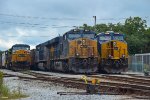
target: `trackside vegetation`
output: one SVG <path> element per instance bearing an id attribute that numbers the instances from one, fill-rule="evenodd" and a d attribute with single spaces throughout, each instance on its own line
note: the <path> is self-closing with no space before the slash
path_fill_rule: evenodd
<path id="1" fill-rule="evenodd" d="M 0 72 L 0 100 L 5 100 L 14 99 L 18 99 L 28 97 L 28 96 L 21 93 L 20 89 L 11 91 L 10 90 L 3 82 L 3 74 L 4 73 Z"/>

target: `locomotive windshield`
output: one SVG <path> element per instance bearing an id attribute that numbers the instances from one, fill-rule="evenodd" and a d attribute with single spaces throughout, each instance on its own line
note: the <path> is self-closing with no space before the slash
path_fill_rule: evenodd
<path id="1" fill-rule="evenodd" d="M 81 36 L 81 34 L 70 34 L 69 33 L 68 38 L 72 40 L 75 39 L 82 37 Z"/>
<path id="2" fill-rule="evenodd" d="M 68 32 L 68 34 L 67 38 L 71 40 L 81 38 L 85 38 L 94 39 L 96 34 L 95 32 L 87 31 L 81 30 L 77 30 L 79 31 Z"/>
<path id="3" fill-rule="evenodd" d="M 94 39 L 95 35 L 96 34 L 83 34 L 83 37 L 87 38 Z"/>
<path id="4" fill-rule="evenodd" d="M 111 40 L 111 36 L 109 35 L 104 35 L 99 37 L 100 41 L 106 41 Z"/>
<path id="5" fill-rule="evenodd" d="M 81 38 L 87 38 L 94 39 L 95 35 L 96 34 L 69 34 L 68 38 L 72 40 L 75 39 L 83 37 Z"/>
<path id="6" fill-rule="evenodd" d="M 117 36 L 113 36 L 114 41 L 115 40 L 119 40 L 123 41 L 124 39 L 125 38 L 121 35 L 115 35 Z"/>
<path id="7" fill-rule="evenodd" d="M 21 46 L 22 47 L 17 46 L 19 47 L 13 47 L 12 49 L 14 53 L 16 50 L 30 50 L 30 47 L 23 46 L 25 47 Z"/>

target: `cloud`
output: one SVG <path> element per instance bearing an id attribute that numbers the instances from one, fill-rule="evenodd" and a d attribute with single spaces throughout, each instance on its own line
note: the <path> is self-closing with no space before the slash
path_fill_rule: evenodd
<path id="1" fill-rule="evenodd" d="M 24 43 L 21 41 L 9 39 L 7 40 L 3 40 L 1 37 L 0 39 L 0 48 L 4 48 L 1 50 L 5 50 L 12 47 L 12 45 L 17 44 Z"/>
<path id="2" fill-rule="evenodd" d="M 0 15 L 0 34 L 1 32 L 0 41 L 0 49 L 3 50 L 10 48 L 13 44 L 18 43 L 22 43 L 29 44 L 33 48 L 38 44 L 39 44 L 59 35 L 59 34 L 62 35 L 66 32 L 73 28 L 72 26 L 80 26 L 85 23 L 89 25 L 93 25 L 94 21 L 93 16 L 97 16 L 97 24 L 98 23 L 111 23 L 122 22 L 125 20 L 98 20 L 98 19 L 117 18 L 121 18 L 133 16 L 139 16 L 145 18 L 145 16 L 149 16 L 150 5 L 150 0 L 110 0 L 57 0 L 6 0 L 0 0 L 0 14 L 2 13 L 11 14 L 15 16 L 10 16 Z M 38 17 L 40 18 L 38 18 L 16 17 L 15 15 L 25 16 Z M 63 26 L 69 26 L 71 27 L 61 28 L 54 28 L 54 25 L 58 26 L 56 27 Z M 51 18 L 62 18 L 61 20 L 54 20 L 50 19 Z M 64 18 L 75 18 L 72 20 L 65 20 Z M 147 19 L 148 23 L 149 26 L 150 24 L 150 20 Z M 49 19 L 44 19 L 43 17 L 49 18 Z M 31 25 L 33 24 L 39 24 L 37 25 Z M 80 19 L 78 20 L 74 20 L 75 19 Z M 43 28 L 41 27 L 46 27 L 47 28 Z M 10 36 L 14 36 L 15 37 L 10 37 Z"/>
<path id="3" fill-rule="evenodd" d="M 1 50 L 5 50 L 11 48 L 12 45 L 17 44 L 27 44 L 31 46 L 31 49 L 35 48 L 35 46 L 41 43 L 51 39 L 54 37 L 58 36 L 59 35 L 56 29 L 47 28 L 49 29 L 45 31 L 41 30 L 26 29 L 17 27 L 13 29 L 9 29 L 2 32 L 1 30 L 1 33 L 5 35 L 1 35 L 0 38 L 0 46 Z"/>

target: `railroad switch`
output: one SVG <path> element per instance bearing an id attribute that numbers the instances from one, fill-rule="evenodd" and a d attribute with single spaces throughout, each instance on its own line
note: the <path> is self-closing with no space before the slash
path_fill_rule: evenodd
<path id="1" fill-rule="evenodd" d="M 97 94 L 99 92 L 95 85 L 91 84 L 88 84 L 86 88 L 86 93 L 91 94 Z"/>
<path id="2" fill-rule="evenodd" d="M 149 76 L 150 72 L 145 69 L 144 72 L 144 76 Z"/>
<path id="3" fill-rule="evenodd" d="M 149 72 L 147 71 L 148 72 L 144 72 L 144 76 L 149 76 Z"/>
<path id="4" fill-rule="evenodd" d="M 83 79 L 85 81 L 86 87 L 86 92 L 57 92 L 57 94 L 64 95 L 85 95 L 98 94 L 99 96 L 100 93 L 96 87 L 98 86 L 95 86 L 101 82 L 99 80 L 94 78 L 95 79 L 90 80 L 92 81 L 87 80 L 87 78 L 88 77 L 84 76 L 80 79 Z M 88 83 L 89 82 L 91 83 Z"/>
<path id="5" fill-rule="evenodd" d="M 150 73 L 147 68 L 144 68 L 144 76 L 149 76 Z"/>
<path id="6" fill-rule="evenodd" d="M 91 84 L 87 84 L 86 92 L 91 94 L 95 94 L 99 92 L 97 88 L 96 89 L 96 84 L 99 84 L 101 82 L 97 79 L 92 79 Z"/>

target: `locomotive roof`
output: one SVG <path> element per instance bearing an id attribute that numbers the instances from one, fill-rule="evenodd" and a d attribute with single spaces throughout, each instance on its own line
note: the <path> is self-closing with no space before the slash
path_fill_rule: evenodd
<path id="1" fill-rule="evenodd" d="M 45 46 L 52 45 L 50 44 L 58 43 L 62 38 L 62 36 L 57 36 L 59 37 L 56 37 L 44 43 Z"/>
<path id="2" fill-rule="evenodd" d="M 84 33 L 87 34 L 85 33 L 91 34 L 95 34 L 97 33 L 91 30 L 78 29 L 73 29 L 69 31 L 64 34 L 72 34 L 72 33 L 76 34 L 80 34 Z"/>
<path id="3" fill-rule="evenodd" d="M 31 47 L 29 45 L 25 44 L 16 44 L 11 47 Z"/>
<path id="4" fill-rule="evenodd" d="M 108 31 L 106 32 L 102 32 L 98 34 L 98 36 L 107 35 L 125 35 L 121 33 L 117 33 L 112 31 Z"/>
<path id="5" fill-rule="evenodd" d="M 57 43 L 62 39 L 62 36 L 57 36 L 59 37 L 56 37 L 52 39 L 38 45 L 35 47 L 42 46 L 48 46 L 52 44 Z"/>

